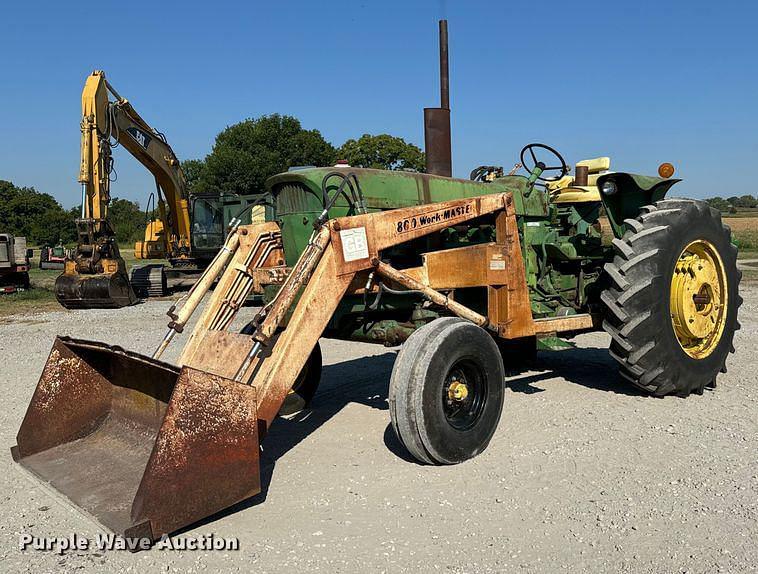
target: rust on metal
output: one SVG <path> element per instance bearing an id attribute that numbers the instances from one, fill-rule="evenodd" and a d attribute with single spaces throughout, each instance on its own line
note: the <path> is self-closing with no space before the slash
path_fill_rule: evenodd
<path id="1" fill-rule="evenodd" d="M 425 138 L 426 172 L 430 174 L 448 177 L 452 177 L 452 162 L 450 116 L 450 110 L 443 108 L 424 108 L 424 132 Z"/>
<path id="2" fill-rule="evenodd" d="M 585 165 L 576 165 L 575 168 L 575 176 L 573 184 L 575 186 L 588 186 L 589 167 Z"/>
<path id="3" fill-rule="evenodd" d="M 430 174 L 452 177 L 452 164 L 449 89 L 448 42 L 447 21 L 442 19 L 439 23 L 440 45 L 440 108 L 424 108 L 424 123 L 426 166 L 426 172 Z"/>
<path id="4" fill-rule="evenodd" d="M 440 107 L 444 109 L 450 109 L 449 94 L 449 67 L 448 44 L 448 36 L 447 19 L 439 20 L 440 77 Z"/>
<path id="5" fill-rule="evenodd" d="M 12 450 L 14 459 L 114 532 L 127 535 L 149 531 L 156 538 L 222 509 L 259 491 L 255 389 L 206 373 L 189 369 L 179 371 L 176 367 L 102 343 L 58 337 L 55 342 L 17 436 L 17 445 Z"/>
<path id="6" fill-rule="evenodd" d="M 149 520 L 152 533 L 156 538 L 199 520 L 260 492 L 259 457 L 255 388 L 197 370 L 185 367 L 180 374 L 131 509 L 131 520 L 136 525 Z"/>

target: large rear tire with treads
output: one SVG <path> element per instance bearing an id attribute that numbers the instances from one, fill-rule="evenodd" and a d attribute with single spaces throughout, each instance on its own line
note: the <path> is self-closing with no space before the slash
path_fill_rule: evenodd
<path id="1" fill-rule="evenodd" d="M 604 328 L 611 336 L 610 354 L 618 362 L 622 376 L 636 386 L 655 396 L 700 394 L 706 386 L 714 386 L 717 374 L 726 371 L 726 358 L 734 349 L 732 343 L 735 331 L 739 328 L 737 313 L 742 300 L 738 290 L 741 274 L 736 265 L 737 250 L 731 243 L 730 229 L 722 223 L 720 213 L 703 202 L 685 199 L 667 199 L 643 208 L 638 218 L 625 220 L 628 230 L 622 238 L 613 240 L 615 255 L 613 262 L 606 264 L 605 271 L 610 286 L 600 295 L 604 306 Z"/>

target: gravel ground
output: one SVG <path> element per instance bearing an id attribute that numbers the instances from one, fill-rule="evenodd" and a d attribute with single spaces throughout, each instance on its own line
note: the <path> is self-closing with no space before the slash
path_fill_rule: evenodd
<path id="1" fill-rule="evenodd" d="M 504 415 L 489 449 L 476 459 L 454 467 L 424 467 L 409 461 L 391 432 L 386 389 L 397 350 L 355 343 L 322 340 L 325 364 L 322 387 L 309 414 L 300 420 L 279 420 L 263 445 L 264 493 L 177 536 L 176 540 L 212 535 L 240 539 L 238 552 L 154 550 L 133 554 L 123 551 L 21 552 L 18 547 L 21 533 L 57 538 L 74 533 L 93 539 L 100 530 L 92 520 L 73 509 L 12 462 L 9 452 L 0 458 L 0 570 L 4 572 L 66 572 L 84 569 L 118 572 L 282 571 L 495 572 L 519 570 L 527 572 L 751 572 L 758 563 L 758 469 L 756 453 L 758 401 L 755 347 L 758 325 L 758 289 L 754 284 L 743 287 L 742 328 L 735 341 L 736 350 L 716 390 L 686 399 L 644 397 L 619 380 L 606 351 L 609 337 L 598 333 L 578 337 L 578 349 L 541 356 L 542 369 L 510 378 Z M 8 318 L 0 321 L 0 351 L 3 357 L 0 444 L 10 448 L 56 333 L 101 340 L 150 354 L 164 332 L 166 301 L 157 301 L 118 311 L 54 312 Z"/>

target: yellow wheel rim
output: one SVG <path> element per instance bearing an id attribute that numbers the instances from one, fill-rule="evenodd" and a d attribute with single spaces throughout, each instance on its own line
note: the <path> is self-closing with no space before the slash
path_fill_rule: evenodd
<path id="1" fill-rule="evenodd" d="M 727 280 L 723 263 L 715 247 L 707 240 L 696 240 L 685 247 L 677 260 L 671 282 L 670 295 L 670 313 L 675 334 L 682 349 L 692 358 L 703 359 L 712 353 L 721 339 L 726 321 L 728 294 Z"/>

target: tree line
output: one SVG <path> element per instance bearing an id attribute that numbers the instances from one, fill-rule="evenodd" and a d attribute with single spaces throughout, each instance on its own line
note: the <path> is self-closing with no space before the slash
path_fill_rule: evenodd
<path id="1" fill-rule="evenodd" d="M 305 130 L 296 117 L 274 114 L 248 119 L 227 127 L 216 136 L 211 152 L 205 158 L 182 161 L 182 165 L 191 193 L 234 193 L 246 195 L 263 192 L 266 178 L 295 166 L 329 166 L 341 159 L 356 167 L 383 169 L 425 171 L 425 157 L 422 150 L 398 137 L 386 134 L 374 135 L 365 134 L 357 139 L 349 139 L 338 147 L 332 146 L 317 129 Z M 76 241 L 75 219 L 79 216 L 80 208 L 64 209 L 51 195 L 39 192 L 32 187 L 18 187 L 7 181 L 0 180 L 0 232 L 26 236 L 30 244 L 69 244 Z M 109 205 L 109 217 L 119 242 L 125 246 L 141 238 L 145 227 L 146 215 L 137 202 L 114 197 Z M 711 206 L 724 212 L 758 208 L 758 200 L 750 194 L 725 198 L 715 197 L 706 200 Z"/>
<path id="2" fill-rule="evenodd" d="M 338 160 L 346 160 L 351 166 L 380 169 L 425 171 L 425 156 L 421 149 L 397 137 L 386 134 L 374 135 L 365 134 L 357 139 L 349 139 L 337 148 L 325 140 L 319 131 L 303 129 L 298 119 L 290 116 L 275 114 L 254 119 L 249 119 L 228 127 L 217 135 L 211 153 L 202 160 L 189 160 L 181 163 L 192 192 L 253 194 L 263 192 L 265 180 L 272 175 L 283 172 L 293 166 L 331 166 Z"/>
<path id="3" fill-rule="evenodd" d="M 80 215 L 80 206 L 66 210 L 49 194 L 40 192 L 32 187 L 17 187 L 11 182 L 0 179 L 0 232 L 26 237 L 29 245 L 55 245 L 59 243 L 70 244 L 76 241 L 76 230 L 75 221 Z M 113 198 L 109 206 L 111 222 L 119 242 L 132 242 L 142 237 L 145 225 L 145 215 L 140 208 L 138 203 L 123 199 Z"/>
<path id="4" fill-rule="evenodd" d="M 719 196 L 707 199 L 705 200 L 710 206 L 723 212 L 731 213 L 735 213 L 740 210 L 758 208 L 758 200 L 752 195 L 744 195 L 740 196 L 732 196 L 725 199 Z"/>
<path id="5" fill-rule="evenodd" d="M 245 120 L 226 128 L 217 135 L 211 152 L 203 159 L 186 160 L 181 162 L 191 193 L 235 193 L 243 195 L 263 192 L 266 178 L 292 167 L 308 165 L 325 166 L 333 165 L 337 160 L 346 160 L 351 166 L 381 169 L 424 171 L 425 159 L 422 150 L 398 137 L 386 134 L 374 135 L 365 134 L 357 139 L 348 139 L 339 148 L 326 141 L 319 131 L 304 129 L 298 119 L 291 116 L 275 114 Z M 69 244 L 76 241 L 75 219 L 79 217 L 80 207 L 64 209 L 54 197 L 30 187 L 17 187 L 12 182 L 0 180 L 0 232 L 26 236 L 30 244 Z M 125 247 L 142 237 L 147 217 L 138 202 L 113 197 L 109 205 L 109 218 L 119 243 Z"/>

